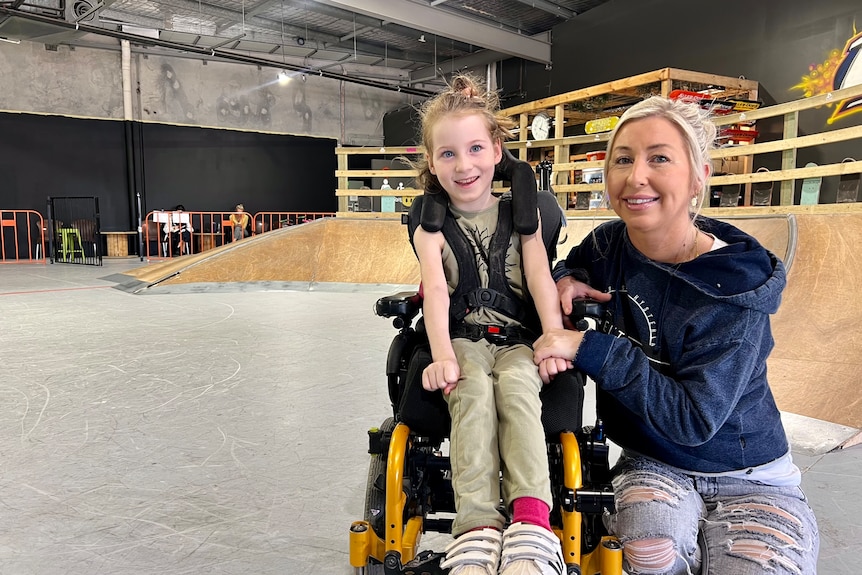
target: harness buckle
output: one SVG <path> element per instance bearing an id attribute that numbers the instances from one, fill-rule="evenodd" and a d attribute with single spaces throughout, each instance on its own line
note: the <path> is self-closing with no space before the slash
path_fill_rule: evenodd
<path id="1" fill-rule="evenodd" d="M 509 338 L 502 327 L 500 326 L 489 325 L 484 327 L 484 338 L 490 343 L 499 345 L 500 344 L 506 344 Z"/>

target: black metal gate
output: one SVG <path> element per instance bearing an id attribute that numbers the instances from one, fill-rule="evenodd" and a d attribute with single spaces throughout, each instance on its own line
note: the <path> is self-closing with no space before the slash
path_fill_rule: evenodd
<path id="1" fill-rule="evenodd" d="M 103 246 L 100 225 L 99 205 L 97 197 L 48 197 L 48 231 L 50 239 L 50 248 L 51 262 L 91 265 L 102 265 Z"/>

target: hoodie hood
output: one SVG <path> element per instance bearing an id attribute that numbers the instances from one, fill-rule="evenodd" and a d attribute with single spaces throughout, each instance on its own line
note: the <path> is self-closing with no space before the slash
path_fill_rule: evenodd
<path id="1" fill-rule="evenodd" d="M 679 265 L 675 272 L 677 278 L 688 283 L 696 290 L 722 302 L 768 314 L 774 314 L 778 309 L 781 299 L 781 294 L 786 284 L 786 271 L 782 261 L 762 246 L 757 240 L 730 224 L 709 218 L 699 217 L 695 223 L 701 230 L 726 242 L 727 246 L 703 254 L 694 260 Z M 667 265 L 653 262 L 656 266 L 674 267 Z"/>

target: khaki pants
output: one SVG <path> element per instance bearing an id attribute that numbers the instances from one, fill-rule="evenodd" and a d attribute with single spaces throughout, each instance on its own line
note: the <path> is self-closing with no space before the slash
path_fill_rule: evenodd
<path id="1" fill-rule="evenodd" d="M 499 476 L 502 470 L 502 499 L 508 509 L 514 499 L 527 496 L 542 500 L 550 507 L 552 503 L 545 438 L 542 426 L 539 393 L 542 385 L 531 349 L 526 345 L 498 346 L 483 340 L 475 342 L 465 339 L 454 339 L 453 346 L 461 371 L 461 379 L 447 399 L 452 422 L 450 437 L 450 454 L 457 515 L 452 530 L 454 536 L 478 527 L 488 526 L 502 529 L 505 519 L 498 509 L 501 496 Z"/>

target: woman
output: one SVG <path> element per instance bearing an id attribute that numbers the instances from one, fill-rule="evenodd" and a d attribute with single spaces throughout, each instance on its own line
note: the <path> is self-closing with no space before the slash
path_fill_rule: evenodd
<path id="1" fill-rule="evenodd" d="M 554 376 L 557 363 L 544 361 L 550 357 L 569 359 L 597 383 L 599 410 L 609 437 L 624 450 L 614 470 L 615 512 L 606 517 L 607 528 L 623 542 L 625 567 L 629 574 L 815 574 L 819 538 L 816 521 L 800 488 L 801 475 L 792 460 L 785 432 L 766 378 L 766 359 L 773 346 L 769 315 L 777 311 L 786 276 L 783 263 L 750 236 L 728 224 L 696 215 L 708 190 L 711 165 L 709 154 L 717 130 L 698 107 L 654 96 L 632 107 L 623 115 L 609 140 L 604 170 L 610 205 L 621 219 L 601 225 L 554 270 L 564 313 L 570 312 L 573 298 L 589 297 L 605 302 L 613 320 L 609 333 L 551 330 L 537 340 L 533 354 L 545 382 Z"/>
<path id="2" fill-rule="evenodd" d="M 235 206 L 235 212 L 231 214 L 229 219 L 231 224 L 232 232 L 232 241 L 237 241 L 245 237 L 249 219 L 249 215 L 244 210 L 244 205 L 241 203 Z"/>

